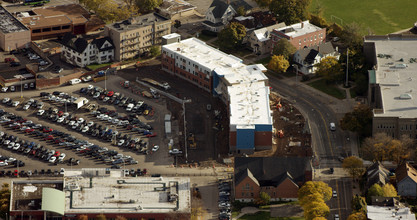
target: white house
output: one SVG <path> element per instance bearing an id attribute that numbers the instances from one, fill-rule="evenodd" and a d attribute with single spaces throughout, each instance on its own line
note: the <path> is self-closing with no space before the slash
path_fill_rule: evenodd
<path id="1" fill-rule="evenodd" d="M 221 0 L 214 0 L 208 9 L 206 13 L 206 19 L 203 23 L 204 27 L 205 25 L 208 30 L 215 32 L 218 32 L 222 30 L 233 18 L 236 14 L 236 12 L 234 8 L 229 4 Z"/>
<path id="2" fill-rule="evenodd" d="M 67 62 L 76 66 L 83 67 L 92 64 L 96 63 L 98 64 L 111 62 L 114 57 L 114 46 L 111 39 L 108 37 L 103 37 L 88 39 L 70 34 L 64 36 L 62 43 L 62 49 L 61 58 Z"/>
<path id="3" fill-rule="evenodd" d="M 253 53 L 260 55 L 268 53 L 272 50 L 272 44 L 270 36 L 271 32 L 275 29 L 281 28 L 286 26 L 284 22 L 283 22 L 276 24 L 266 27 L 254 30 L 247 34 L 247 43 L 249 47 L 253 50 Z"/>
<path id="4" fill-rule="evenodd" d="M 337 46 L 336 49 L 335 49 L 330 42 L 325 42 L 327 43 L 322 43 L 316 46 L 309 47 L 305 47 L 297 51 L 294 55 L 293 59 L 296 64 L 297 62 L 299 74 L 300 73 L 306 75 L 315 73 L 316 69 L 315 65 L 321 62 L 321 60 L 327 57 L 332 56 L 336 58 L 337 59 L 339 59 L 340 55 L 337 50 L 338 50 Z"/>

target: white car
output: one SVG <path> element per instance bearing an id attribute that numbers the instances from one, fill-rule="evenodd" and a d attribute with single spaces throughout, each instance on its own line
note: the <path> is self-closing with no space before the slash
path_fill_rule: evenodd
<path id="1" fill-rule="evenodd" d="M 158 145 L 154 145 L 152 149 L 153 152 L 156 152 L 159 148 L 159 146 Z"/>
<path id="2" fill-rule="evenodd" d="M 90 76 L 86 76 L 88 77 L 82 77 L 82 81 L 84 82 L 88 82 L 92 80 L 92 77 Z"/>
<path id="3" fill-rule="evenodd" d="M 33 124 L 33 121 L 29 120 L 30 121 L 27 121 L 23 123 L 22 124 L 22 125 L 26 125 Z"/>
<path id="4" fill-rule="evenodd" d="M 71 126 L 72 126 L 77 122 L 73 121 L 70 121 L 68 125 Z"/>
<path id="5" fill-rule="evenodd" d="M 0 166 L 7 166 L 9 164 L 5 161 L 0 161 Z"/>
<path id="6" fill-rule="evenodd" d="M 58 158 L 59 161 L 63 161 L 66 156 L 66 154 L 65 153 L 61 153 L 61 154 Z"/>
<path id="7" fill-rule="evenodd" d="M 126 140 L 122 139 L 118 141 L 117 145 L 120 146 L 124 144 L 126 142 L 124 141 Z"/>
<path id="8" fill-rule="evenodd" d="M 108 115 L 104 115 L 101 119 L 102 120 L 107 121 L 109 117 Z"/>
<path id="9" fill-rule="evenodd" d="M 62 167 L 60 170 L 60 175 L 64 175 L 65 171 L 64 167 L 63 169 Z"/>
<path id="10" fill-rule="evenodd" d="M 11 163 L 17 160 L 18 159 L 14 158 L 11 157 L 9 158 L 4 162 Z"/>
<path id="11" fill-rule="evenodd" d="M 49 160 L 50 163 L 54 163 L 55 162 L 57 158 L 54 156 L 52 156 Z"/>
<path id="12" fill-rule="evenodd" d="M 2 103 L 6 103 L 10 101 L 10 98 L 6 97 L 4 99 L 3 97 Z"/>
<path id="13" fill-rule="evenodd" d="M 339 215 L 337 214 L 334 215 L 334 220 L 340 220 Z"/>
<path id="14" fill-rule="evenodd" d="M 20 144 L 18 143 L 16 143 L 12 149 L 14 150 L 18 150 L 20 148 Z"/>
<path id="15" fill-rule="evenodd" d="M 76 129 L 79 125 L 80 124 L 77 123 L 73 124 L 72 129 Z"/>
<path id="16" fill-rule="evenodd" d="M 182 154 L 182 151 L 181 151 L 177 149 L 171 149 L 173 150 L 169 150 L 169 154 Z"/>
<path id="17" fill-rule="evenodd" d="M 91 121 L 89 122 L 88 122 L 87 126 L 90 127 L 94 125 L 94 123 L 95 122 Z"/>
<path id="18" fill-rule="evenodd" d="M 20 101 L 13 101 L 12 105 L 13 107 L 17 107 L 20 103 Z"/>
<path id="19" fill-rule="evenodd" d="M 8 88 L 9 87 L 2 87 L 1 90 L 1 92 L 7 92 Z"/>
<path id="20" fill-rule="evenodd" d="M 15 143 L 16 142 L 10 142 L 8 146 L 8 149 L 12 149 L 14 147 Z"/>
<path id="21" fill-rule="evenodd" d="M 83 127 L 83 128 L 81 132 L 84 133 L 88 131 L 90 129 L 88 128 L 90 127 L 87 126 Z"/>
<path id="22" fill-rule="evenodd" d="M 69 81 L 70 86 L 71 85 L 74 85 L 82 82 L 81 81 L 80 79 L 73 79 Z"/>
<path id="23" fill-rule="evenodd" d="M 77 121 L 77 123 L 81 124 L 82 123 L 85 121 L 83 118 L 79 118 Z"/>
<path id="24" fill-rule="evenodd" d="M 337 198 L 337 192 L 334 190 L 332 194 L 333 198 Z"/>
<path id="25" fill-rule="evenodd" d="M 38 109 L 37 115 L 40 116 L 44 114 L 45 112 L 45 110 L 41 110 L 43 109 L 39 110 Z"/>
<path id="26" fill-rule="evenodd" d="M 23 110 L 28 110 L 30 107 L 30 105 L 28 104 L 24 106 L 23 105 Z"/>
<path id="27" fill-rule="evenodd" d="M 44 107 L 44 103 L 43 102 L 39 102 L 41 103 L 38 103 L 37 107 L 38 109 L 42 109 Z"/>
<path id="28" fill-rule="evenodd" d="M 126 111 L 130 111 L 128 112 L 132 111 L 132 110 L 134 106 L 134 104 L 130 103 L 132 104 L 128 104 L 126 108 Z"/>
<path id="29" fill-rule="evenodd" d="M 60 123 L 62 123 L 65 119 L 65 117 L 61 117 L 59 118 L 58 118 L 57 122 Z"/>

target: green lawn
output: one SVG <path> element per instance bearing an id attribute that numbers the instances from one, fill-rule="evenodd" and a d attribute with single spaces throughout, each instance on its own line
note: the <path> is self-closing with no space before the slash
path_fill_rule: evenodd
<path id="1" fill-rule="evenodd" d="M 107 66 L 113 64 L 111 63 L 105 63 L 101 64 L 96 64 L 88 65 L 87 68 L 91 69 L 93 71 L 99 68 Z"/>
<path id="2" fill-rule="evenodd" d="M 211 36 L 201 33 L 200 32 L 198 38 L 203 41 L 208 41 L 214 38 L 216 38 L 216 36 Z"/>
<path id="3" fill-rule="evenodd" d="M 347 97 L 346 96 L 345 92 L 336 87 L 334 84 L 326 84 L 325 80 L 324 79 L 320 79 L 313 82 L 306 84 L 327 94 L 337 98 L 339 99 L 343 99 Z"/>
<path id="4" fill-rule="evenodd" d="M 254 214 L 247 214 L 238 219 L 241 220 L 277 220 L 304 220 L 304 218 L 302 217 L 271 217 L 269 212 L 268 212 L 261 211 Z"/>
<path id="5" fill-rule="evenodd" d="M 346 1 L 340 0 L 313 0 L 309 10 L 314 11 L 318 2 L 323 6 L 324 12 L 323 14 L 326 20 L 330 23 L 332 22 L 341 23 L 340 19 L 342 19 L 344 23 L 350 23 L 354 22 L 363 24 L 365 28 L 369 27 L 376 34 L 386 34 L 412 27 L 416 19 L 417 0 L 350 0 Z M 332 17 L 331 16 L 335 16 L 339 18 Z"/>

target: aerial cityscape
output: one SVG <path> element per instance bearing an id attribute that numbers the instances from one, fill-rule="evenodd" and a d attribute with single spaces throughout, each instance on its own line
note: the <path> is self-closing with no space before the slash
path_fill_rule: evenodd
<path id="1" fill-rule="evenodd" d="M 395 2 L 386 0 L 363 2 L 319 0 L 64 0 L 2 0 L 0 8 L 0 220 L 180 220 L 184 219 L 199 220 L 381 220 L 388 219 L 415 220 L 417 209 L 417 102 L 413 101 L 417 94 L 417 29 L 416 2 L 404 0 Z"/>

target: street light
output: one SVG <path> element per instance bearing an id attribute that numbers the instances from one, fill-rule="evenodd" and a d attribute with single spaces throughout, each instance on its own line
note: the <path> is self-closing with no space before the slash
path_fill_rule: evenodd
<path id="1" fill-rule="evenodd" d="M 296 74 L 295 72 L 296 77 L 295 80 L 297 85 L 298 79 L 298 65 L 296 64 L 291 65 L 296 68 Z"/>

